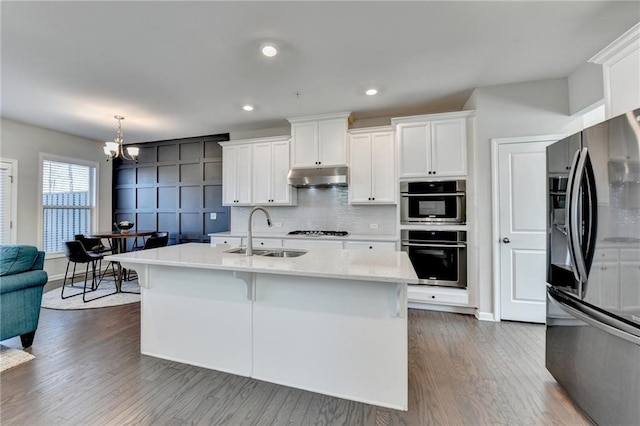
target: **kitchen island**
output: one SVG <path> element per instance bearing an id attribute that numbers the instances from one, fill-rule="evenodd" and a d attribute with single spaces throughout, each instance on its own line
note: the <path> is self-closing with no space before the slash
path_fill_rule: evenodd
<path id="1" fill-rule="evenodd" d="M 367 403 L 403 410 L 407 409 L 407 285 L 418 281 L 406 253 L 316 248 L 295 259 L 227 253 L 228 246 L 192 243 L 105 257 L 138 272 L 141 289 L 141 350 L 144 354 Z"/>

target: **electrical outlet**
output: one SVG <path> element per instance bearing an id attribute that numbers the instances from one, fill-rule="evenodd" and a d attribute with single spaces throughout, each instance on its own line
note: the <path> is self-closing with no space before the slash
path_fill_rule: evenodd
<path id="1" fill-rule="evenodd" d="M 375 230 L 379 229 L 378 228 L 378 224 L 376 223 L 371 223 L 370 225 L 370 229 Z"/>
<path id="2" fill-rule="evenodd" d="M 216 220 L 217 218 L 217 213 L 210 213 L 210 220 Z"/>
<path id="3" fill-rule="evenodd" d="M 282 226 L 282 222 L 275 222 L 274 225 L 277 228 L 281 228 Z"/>

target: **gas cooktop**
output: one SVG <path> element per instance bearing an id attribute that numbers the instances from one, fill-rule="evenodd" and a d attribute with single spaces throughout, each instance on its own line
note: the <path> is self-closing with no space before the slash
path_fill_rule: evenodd
<path id="1" fill-rule="evenodd" d="M 289 235 L 293 235 L 316 236 L 334 236 L 341 237 L 350 235 L 347 231 L 332 231 L 310 230 L 295 230 L 297 231 L 292 231 L 287 234 Z"/>

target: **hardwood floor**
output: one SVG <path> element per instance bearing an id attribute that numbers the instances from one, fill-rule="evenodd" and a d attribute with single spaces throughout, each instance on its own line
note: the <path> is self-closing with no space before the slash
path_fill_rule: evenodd
<path id="1" fill-rule="evenodd" d="M 574 425 L 591 424 L 572 403 L 544 367 L 544 326 L 530 324 L 481 322 L 470 316 L 436 312 L 410 310 L 409 316 L 409 410 L 405 412 L 381 408 L 228 374 L 140 355 L 140 304 L 78 311 L 59 311 L 43 309 L 32 352 L 36 359 L 2 373 L 0 380 L 0 425 L 49 425 L 53 424 L 98 425 L 142 424 L 149 425 L 217 424 L 232 425 L 321 425 L 542 424 Z M 7 346 L 19 347 L 19 338 L 2 342 Z"/>

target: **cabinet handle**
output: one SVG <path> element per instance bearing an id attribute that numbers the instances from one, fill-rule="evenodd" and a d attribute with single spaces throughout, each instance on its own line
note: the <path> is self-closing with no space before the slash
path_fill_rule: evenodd
<path id="1" fill-rule="evenodd" d="M 372 200 L 375 200 L 375 197 L 372 197 Z"/>
<path id="2" fill-rule="evenodd" d="M 436 173 L 436 171 L 433 171 L 434 176 Z"/>
<path id="3" fill-rule="evenodd" d="M 373 249 L 373 247 L 371 246 L 369 246 L 369 249 Z"/>

